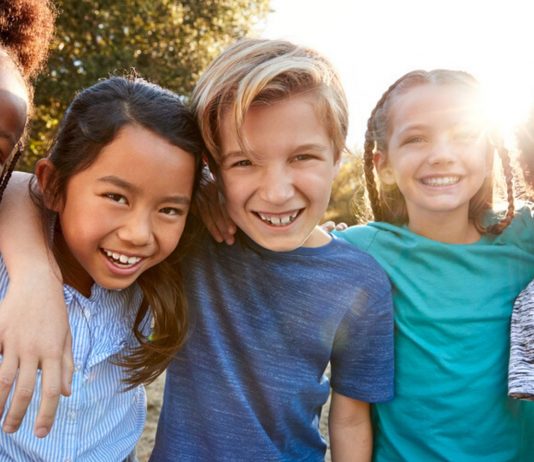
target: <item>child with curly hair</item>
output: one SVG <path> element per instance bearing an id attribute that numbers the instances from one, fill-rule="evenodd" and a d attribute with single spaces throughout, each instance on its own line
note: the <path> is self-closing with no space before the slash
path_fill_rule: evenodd
<path id="1" fill-rule="evenodd" d="M 0 161 L 2 172 L 0 178 L 0 201 L 12 171 L 22 152 L 22 140 L 31 110 L 31 103 L 33 92 L 31 81 L 42 68 L 48 53 L 48 46 L 53 34 L 54 27 L 55 11 L 52 4 L 46 0 L 0 0 Z"/>

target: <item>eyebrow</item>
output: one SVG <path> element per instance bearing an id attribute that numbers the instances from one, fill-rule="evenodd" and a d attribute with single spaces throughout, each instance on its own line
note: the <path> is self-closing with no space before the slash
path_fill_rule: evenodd
<path id="1" fill-rule="evenodd" d="M 328 151 L 329 147 L 322 144 L 310 143 L 308 144 L 299 145 L 292 149 L 291 153 L 295 153 L 301 151 L 312 151 L 316 152 L 318 151 L 323 152 Z M 225 160 L 232 157 L 243 155 L 246 154 L 241 150 L 234 150 L 236 151 L 231 151 L 222 155 L 221 157 L 221 161 Z M 251 156 L 262 157 L 253 151 L 250 151 Z"/>
<path id="2" fill-rule="evenodd" d="M 109 183 L 134 193 L 139 193 L 139 188 L 132 184 L 114 175 L 104 177 L 98 178 L 98 181 L 105 183 Z M 170 195 L 162 198 L 162 202 L 169 202 L 181 205 L 189 205 L 191 201 L 189 197 L 181 195 Z"/>

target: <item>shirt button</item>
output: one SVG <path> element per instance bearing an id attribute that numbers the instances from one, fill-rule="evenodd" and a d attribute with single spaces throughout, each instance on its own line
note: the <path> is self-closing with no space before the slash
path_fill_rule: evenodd
<path id="1" fill-rule="evenodd" d="M 75 366 L 75 372 L 79 372 L 81 369 L 81 363 L 76 363 Z"/>
<path id="2" fill-rule="evenodd" d="M 76 413 L 74 411 L 70 411 L 69 410 L 68 415 L 69 420 L 74 421 L 76 418 Z"/>

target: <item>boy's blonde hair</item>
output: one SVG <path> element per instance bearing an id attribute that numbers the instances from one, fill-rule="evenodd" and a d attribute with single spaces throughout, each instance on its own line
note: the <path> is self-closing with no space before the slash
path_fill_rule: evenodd
<path id="1" fill-rule="evenodd" d="M 344 150 L 348 127 L 348 111 L 346 97 L 338 75 L 329 61 L 315 51 L 286 41 L 262 39 L 243 39 L 228 48 L 211 63 L 199 80 L 193 92 L 192 103 L 203 138 L 213 160 L 217 163 L 221 156 L 219 135 L 222 118 L 228 114 L 232 116 L 240 139 L 241 130 L 247 111 L 254 105 L 266 105 L 298 94 L 309 93 L 316 94 L 318 115 L 324 123 L 333 144 L 336 157 Z"/>

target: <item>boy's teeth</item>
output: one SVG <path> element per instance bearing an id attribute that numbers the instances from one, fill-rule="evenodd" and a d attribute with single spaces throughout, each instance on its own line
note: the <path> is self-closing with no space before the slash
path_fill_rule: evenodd
<path id="1" fill-rule="evenodd" d="M 105 254 L 116 263 L 119 263 L 123 265 L 129 265 L 129 266 L 133 265 L 137 263 L 141 260 L 141 257 L 137 257 L 133 256 L 129 257 L 125 255 L 117 253 L 118 252 L 113 252 L 104 249 Z"/>
<path id="2" fill-rule="evenodd" d="M 445 186 L 455 184 L 459 181 L 459 177 L 457 176 L 448 176 L 446 177 L 435 177 L 425 178 L 421 181 L 426 185 L 433 186 Z"/>
<path id="3" fill-rule="evenodd" d="M 275 216 L 258 213 L 258 214 L 263 221 L 275 226 L 284 226 L 289 224 L 294 221 L 298 214 L 298 211 L 296 211 L 291 214 L 282 216 L 278 215 Z"/>

